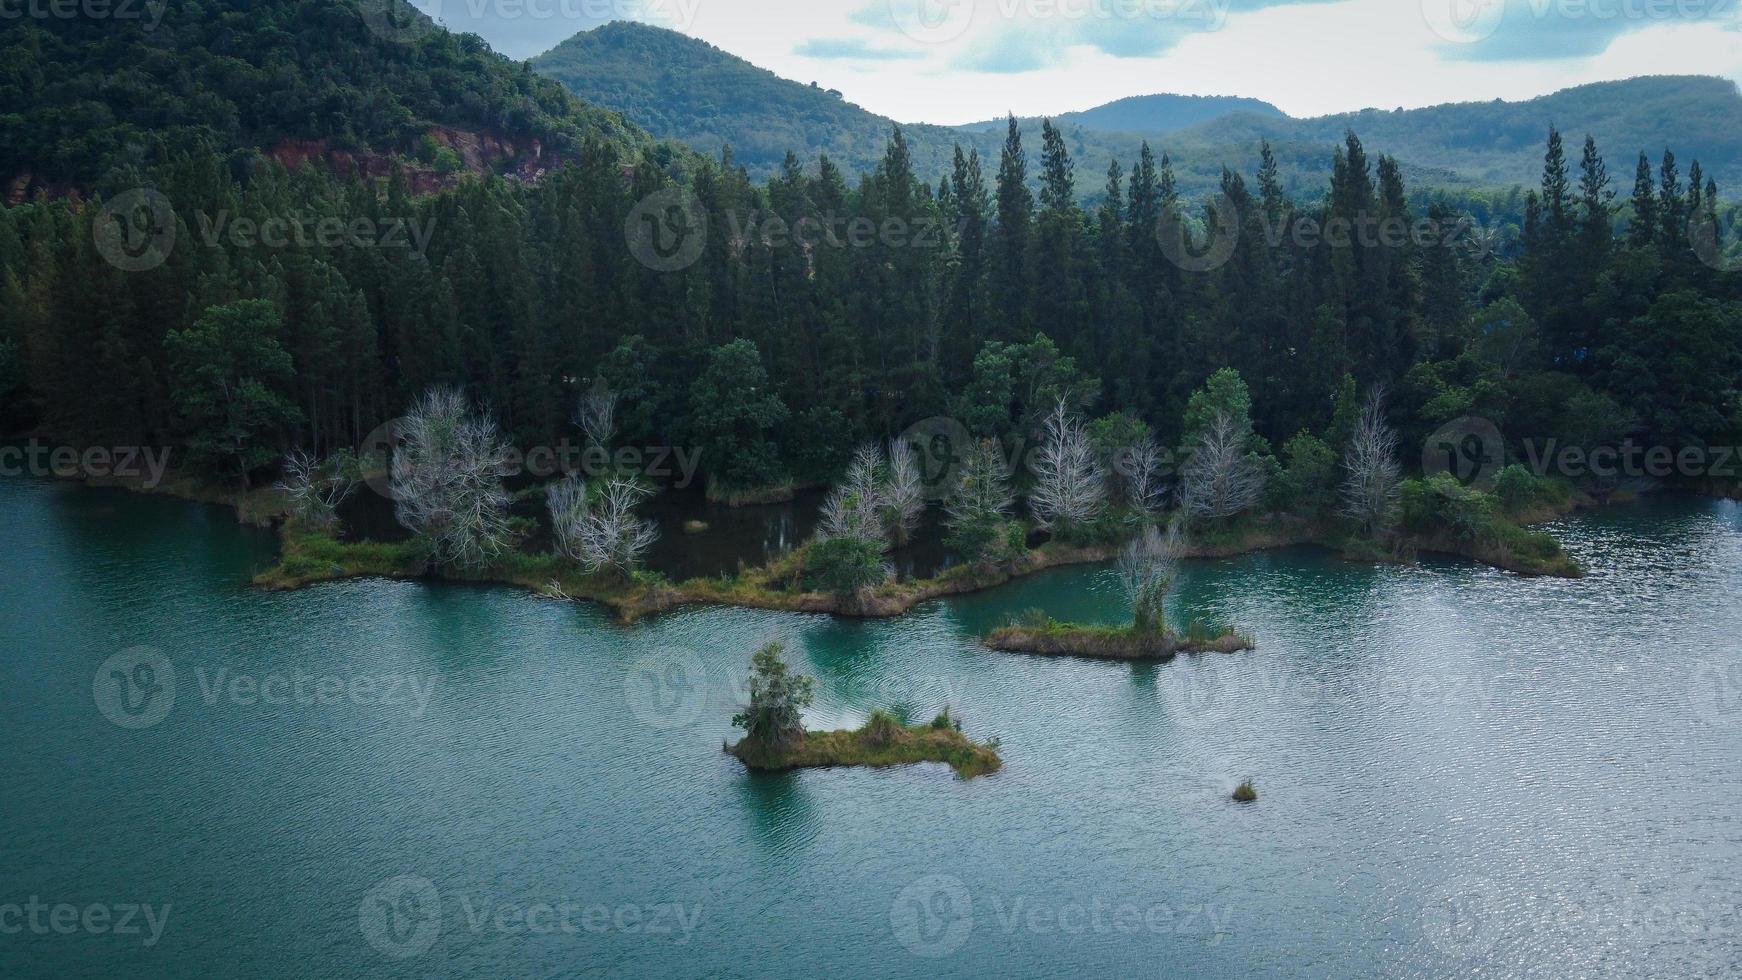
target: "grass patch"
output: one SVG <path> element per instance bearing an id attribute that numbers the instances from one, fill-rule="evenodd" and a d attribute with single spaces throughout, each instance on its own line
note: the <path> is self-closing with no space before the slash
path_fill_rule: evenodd
<path id="1" fill-rule="evenodd" d="M 1056 621 L 1036 609 L 1019 617 L 1009 626 L 995 630 L 985 638 L 985 644 L 992 649 L 1049 656 L 1070 656 L 1109 660 L 1147 660 L 1168 659 L 1180 653 L 1232 653 L 1256 648 L 1252 638 L 1233 629 L 1194 620 L 1185 632 L 1161 631 L 1140 632 L 1133 627 L 1090 626 Z"/>
<path id="2" fill-rule="evenodd" d="M 1245 780 L 1235 790 L 1232 797 L 1235 802 L 1243 804 L 1257 803 L 1258 795 L 1251 780 Z"/>
<path id="3" fill-rule="evenodd" d="M 341 542 L 325 531 L 289 521 L 280 531 L 281 555 L 279 564 L 254 578 L 255 585 L 275 589 L 294 589 L 318 582 L 363 577 L 414 578 L 425 574 L 427 557 L 415 543 Z"/>
<path id="4" fill-rule="evenodd" d="M 998 771 L 1002 766 L 996 738 L 988 743 L 976 743 L 965 736 L 947 711 L 928 725 L 903 726 L 892 712 L 876 711 L 866 725 L 857 731 L 806 732 L 802 740 L 784 749 L 774 750 L 745 738 L 725 750 L 752 769 L 776 771 L 806 768 L 857 766 L 877 768 L 931 762 L 948 764 L 960 778 L 969 779 Z"/>

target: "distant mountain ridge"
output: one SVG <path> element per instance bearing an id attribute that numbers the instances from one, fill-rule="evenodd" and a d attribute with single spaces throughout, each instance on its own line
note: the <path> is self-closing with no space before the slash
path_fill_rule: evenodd
<path id="1" fill-rule="evenodd" d="M 1250 174 L 1256 169 L 1262 139 L 1272 142 L 1290 193 L 1314 195 L 1324 186 L 1334 147 L 1352 129 L 1373 152 L 1396 156 L 1412 186 L 1479 188 L 1535 184 L 1540 178 L 1544 137 L 1553 124 L 1576 146 L 1588 132 L 1596 138 L 1618 185 L 1629 178 L 1636 154 L 1673 148 L 1684 165 L 1697 158 L 1728 197 L 1742 189 L 1742 93 L 1727 79 L 1698 76 L 1656 76 L 1587 85 L 1520 102 L 1459 103 L 1411 110 L 1370 110 L 1306 119 L 1294 118 L 1258 99 L 1164 95 L 1135 96 L 1055 117 L 1076 163 L 1080 193 L 1097 194 L 1110 160 L 1129 168 L 1143 140 L 1171 156 L 1182 192 L 1197 195 L 1215 188 L 1223 167 Z M 669 30 L 621 21 L 577 35 L 529 62 L 536 72 L 560 82 L 586 102 L 618 111 L 659 138 L 679 141 L 710 155 L 730 144 L 736 161 L 758 179 L 775 173 L 789 150 L 809 163 L 823 152 L 849 172 L 868 173 L 881 159 L 894 121 L 844 100 L 838 93 L 780 77 L 703 41 Z M 903 125 L 917 173 L 934 181 L 947 172 L 956 144 L 979 151 L 992 170 L 1004 137 L 1004 123 L 991 121 L 960 126 Z M 1020 120 L 1032 147 L 1038 148 L 1039 116 Z"/>
<path id="2" fill-rule="evenodd" d="M 1065 113 L 1052 117 L 1054 123 L 1113 133 L 1165 133 L 1181 130 L 1225 116 L 1242 112 L 1268 118 L 1288 118 L 1286 113 L 1270 103 L 1256 99 L 1240 97 L 1156 94 L 1128 97 L 1083 111 Z M 1005 126 L 1004 118 L 953 127 L 962 131 L 975 132 Z M 1023 120 L 1038 126 L 1040 117 Z"/>

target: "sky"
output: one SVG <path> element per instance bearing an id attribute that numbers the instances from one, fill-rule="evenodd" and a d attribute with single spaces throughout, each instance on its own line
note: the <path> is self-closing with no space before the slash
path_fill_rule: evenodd
<path id="1" fill-rule="evenodd" d="M 1159 93 L 1248 96 L 1265 100 L 1298 117 L 1368 108 L 1410 108 L 1451 102 L 1528 99 L 1575 85 L 1652 74 L 1708 74 L 1742 81 L 1742 0 L 411 0 L 453 30 L 478 33 L 510 57 L 530 58 L 578 32 L 612 20 L 634 20 L 682 31 L 788 78 L 840 90 L 848 100 L 899 121 L 956 124 L 1003 116 L 1053 114 L 1089 108 L 1126 96 Z"/>

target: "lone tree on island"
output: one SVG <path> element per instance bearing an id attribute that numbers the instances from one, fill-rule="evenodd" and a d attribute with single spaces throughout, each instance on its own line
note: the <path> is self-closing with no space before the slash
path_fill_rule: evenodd
<path id="1" fill-rule="evenodd" d="M 803 740 L 802 711 L 811 704 L 814 696 L 814 679 L 791 672 L 783 657 L 784 645 L 770 642 L 754 655 L 751 675 L 749 679 L 750 695 L 748 707 L 733 718 L 733 725 L 745 729 L 747 739 L 757 745 L 778 750 Z"/>

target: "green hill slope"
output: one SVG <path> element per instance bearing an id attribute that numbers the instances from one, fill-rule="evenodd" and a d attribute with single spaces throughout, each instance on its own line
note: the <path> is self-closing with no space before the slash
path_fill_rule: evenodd
<path id="1" fill-rule="evenodd" d="M 130 5 L 141 17 L 14 18 L 0 34 L 0 198 L 90 185 L 114 167 L 142 160 L 156 140 L 175 148 L 200 139 L 224 149 L 258 148 L 295 163 L 318 155 L 345 166 L 375 169 L 380 154 L 421 155 L 434 170 L 540 168 L 576 150 L 593 136 L 627 147 L 650 145 L 651 139 L 616 112 L 588 106 L 555 83 L 494 52 L 476 36 L 450 34 L 422 20 L 396 25 L 382 20 L 378 0 L 164 0 L 163 5 Z"/>
<path id="2" fill-rule="evenodd" d="M 1223 165 L 1250 173 L 1256 166 L 1260 139 L 1272 141 L 1291 190 L 1316 194 L 1326 180 L 1332 150 L 1347 129 L 1356 130 L 1370 150 L 1398 157 L 1412 186 L 1483 187 L 1532 183 L 1539 178 L 1543 138 L 1552 123 L 1579 142 L 1587 132 L 1595 136 L 1614 169 L 1625 169 L 1635 152 L 1660 153 L 1666 144 L 1701 161 L 1728 191 L 1742 185 L 1742 97 L 1730 81 L 1703 77 L 1652 77 L 1584 86 L 1529 101 L 1456 104 L 1402 111 L 1369 111 L 1297 120 L 1256 99 L 1139 96 L 1056 118 L 1076 161 L 1080 188 L 1093 195 L 1110 160 L 1130 165 L 1143 139 L 1172 156 L 1183 193 L 1200 194 L 1214 187 Z M 536 71 L 558 81 L 587 101 L 618 110 L 659 137 L 678 140 L 711 155 L 727 144 L 756 178 L 777 170 L 788 149 L 808 159 L 823 151 L 849 171 L 866 172 L 879 162 L 893 121 L 846 101 L 838 94 L 778 76 L 711 45 L 670 30 L 617 22 L 576 36 L 530 62 Z M 1004 135 L 1003 122 L 991 121 L 956 127 L 904 125 L 918 174 L 933 180 L 944 173 L 957 142 L 994 162 Z M 1038 119 L 1023 120 L 1025 131 L 1038 140 Z"/>

